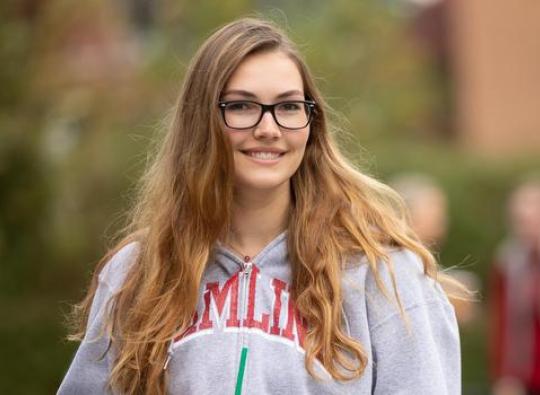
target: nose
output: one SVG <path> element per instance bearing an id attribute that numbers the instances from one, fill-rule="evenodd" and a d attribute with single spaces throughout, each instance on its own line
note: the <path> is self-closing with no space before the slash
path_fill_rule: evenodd
<path id="1" fill-rule="evenodd" d="M 254 133 L 255 138 L 273 138 L 273 139 L 277 138 L 281 135 L 281 131 L 279 126 L 274 119 L 270 111 L 264 113 L 260 122 L 255 128 Z"/>

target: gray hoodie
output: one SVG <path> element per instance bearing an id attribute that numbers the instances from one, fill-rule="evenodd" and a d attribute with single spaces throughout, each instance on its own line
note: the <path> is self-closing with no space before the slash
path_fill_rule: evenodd
<path id="1" fill-rule="evenodd" d="M 352 261 L 342 276 L 344 327 L 349 335 L 361 342 L 368 358 L 368 364 L 361 378 L 346 382 L 334 381 L 317 360 L 314 367 L 318 380 L 309 375 L 305 367 L 304 337 L 306 328 L 289 295 L 290 272 L 285 231 L 274 239 L 252 260 L 241 258 L 220 244 L 217 248 L 214 261 L 207 266 L 200 290 L 199 304 L 190 327 L 171 341 L 166 369 L 169 376 L 169 394 L 378 394 L 453 395 L 461 393 L 459 336 L 454 311 L 439 285 L 424 275 L 420 259 L 410 251 L 401 249 L 389 250 L 397 281 L 397 287 L 410 327 L 410 333 L 395 303 L 387 300 L 379 290 L 362 254 Z M 106 301 L 118 291 L 128 270 L 138 251 L 138 243 L 131 243 L 118 252 L 99 274 L 99 284 L 89 316 L 87 332 L 59 389 L 58 394 L 104 394 L 113 359 L 113 351 L 106 352 L 108 340 L 105 336 L 95 340 L 101 328 Z M 380 273 L 389 293 L 393 293 L 391 279 L 385 265 L 380 264 Z"/>

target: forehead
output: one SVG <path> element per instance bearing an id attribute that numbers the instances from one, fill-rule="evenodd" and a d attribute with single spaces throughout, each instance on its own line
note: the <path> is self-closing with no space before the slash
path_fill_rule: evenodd
<path id="1" fill-rule="evenodd" d="M 520 188 L 512 194 L 510 201 L 510 210 L 515 213 L 526 212 L 530 213 L 533 212 L 540 214 L 540 187 L 536 186 L 526 186 Z"/>
<path id="2" fill-rule="evenodd" d="M 540 186 L 532 185 L 527 185 L 519 188 L 512 194 L 512 200 L 518 203 L 525 203 L 536 204 L 540 205 Z"/>
<path id="3" fill-rule="evenodd" d="M 253 54 L 244 59 L 233 73 L 226 85 L 225 94 L 227 90 L 244 90 L 252 92 L 258 96 L 263 97 L 277 95 L 285 91 L 296 90 L 303 92 L 303 80 L 297 65 L 288 55 L 280 51 L 272 51 Z"/>

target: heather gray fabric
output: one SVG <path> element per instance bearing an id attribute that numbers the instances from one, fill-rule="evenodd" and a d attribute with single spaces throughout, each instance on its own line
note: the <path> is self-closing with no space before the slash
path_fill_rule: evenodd
<path id="1" fill-rule="evenodd" d="M 441 395 L 461 393 L 459 336 L 454 311 L 440 287 L 423 274 L 421 262 L 412 252 L 400 249 L 389 250 L 396 277 L 399 294 L 408 318 L 409 333 L 395 303 L 390 303 L 379 291 L 362 254 L 352 259 L 343 276 L 343 295 L 344 327 L 349 334 L 361 342 L 368 356 L 368 365 L 362 377 L 353 381 L 342 383 L 331 380 L 321 364 L 314 365 L 319 380 L 313 379 L 305 369 L 303 343 L 304 325 L 287 293 L 290 271 L 287 255 L 286 231 L 267 245 L 253 260 L 253 267 L 221 245 L 217 246 L 215 257 L 207 267 L 201 288 L 199 305 L 191 327 L 171 341 L 170 352 L 171 358 L 167 368 L 170 394 L 389 394 Z M 88 322 L 88 333 L 79 348 L 57 394 L 104 394 L 114 350 L 107 352 L 108 339 L 91 340 L 99 333 L 106 302 L 120 287 L 127 271 L 138 250 L 138 245 L 132 242 L 116 254 L 103 270 Z M 386 288 L 392 293 L 392 287 L 387 267 L 381 264 L 380 271 Z"/>

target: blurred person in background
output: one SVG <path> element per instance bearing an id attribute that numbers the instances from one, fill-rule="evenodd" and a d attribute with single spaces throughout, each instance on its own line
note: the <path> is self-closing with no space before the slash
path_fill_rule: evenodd
<path id="1" fill-rule="evenodd" d="M 402 196 L 410 211 L 412 228 L 425 245 L 434 250 L 440 250 L 446 238 L 448 230 L 448 199 L 444 191 L 434 178 L 426 174 L 418 173 L 406 173 L 397 175 L 390 181 L 390 185 Z M 470 298 L 449 298 L 455 309 L 457 318 L 460 326 L 467 326 L 472 324 L 478 316 L 478 304 Z M 451 269 L 448 273 L 471 290 L 479 290 L 479 280 L 477 275 L 470 271 L 462 269 Z M 451 285 L 448 291 L 452 292 Z"/>
<path id="2" fill-rule="evenodd" d="M 124 394 L 292 393 L 459 394 L 461 389 L 459 336 L 454 312 L 439 282 L 453 281 L 438 270 L 437 261 L 409 227 L 400 198 L 392 189 L 354 168 L 340 153 L 327 123 L 325 103 L 296 47 L 279 28 L 268 22 L 250 18 L 234 21 L 215 32 L 199 49 L 188 68 L 173 121 L 155 160 L 145 175 L 131 225 L 124 232 L 122 241 L 103 258 L 96 269 L 88 294 L 74 314 L 79 330 L 73 337 L 82 341 L 59 390 L 59 394 L 99 394 L 112 390 Z"/>
<path id="3" fill-rule="evenodd" d="M 432 177 L 424 174 L 414 173 L 398 175 L 390 181 L 390 185 L 398 192 L 405 201 L 410 211 L 412 228 L 425 245 L 432 247 L 438 248 L 444 241 L 447 234 L 448 222 L 448 204 L 446 195 L 442 189 Z"/>
<path id="4" fill-rule="evenodd" d="M 491 326 L 490 352 L 492 373 L 494 382 L 493 393 L 497 395 L 540 395 L 540 178 L 532 178 L 515 187 L 508 200 L 507 206 L 509 233 L 498 249 L 492 267 L 490 282 Z"/>

